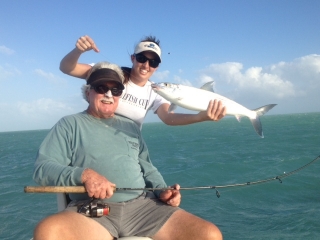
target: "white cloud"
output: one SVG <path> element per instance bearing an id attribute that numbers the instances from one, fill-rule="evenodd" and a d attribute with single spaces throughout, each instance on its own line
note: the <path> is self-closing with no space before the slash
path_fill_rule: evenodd
<path id="1" fill-rule="evenodd" d="M 170 73 L 168 70 L 164 70 L 166 71 L 158 72 L 159 71 L 155 72 L 153 76 L 157 79 L 161 81 L 167 79 Z"/>
<path id="2" fill-rule="evenodd" d="M 7 55 L 11 55 L 15 53 L 15 51 L 9 48 L 7 48 L 7 47 L 2 45 L 1 47 L 0 45 L 0 53 L 6 54 Z"/>
<path id="3" fill-rule="evenodd" d="M 58 114 L 70 113 L 72 110 L 72 108 L 68 106 L 64 103 L 51 99 L 47 99 L 43 98 L 28 103 L 26 102 L 18 102 L 17 104 L 17 108 L 19 112 L 23 115 L 35 116 L 38 115 L 45 115 L 50 116 Z"/>
<path id="4" fill-rule="evenodd" d="M 220 64 L 212 64 L 207 68 L 202 70 L 200 79 L 201 83 L 205 79 L 216 79 L 215 83 L 218 88 L 225 89 L 227 84 L 229 89 L 232 88 L 234 96 L 247 94 L 250 93 L 258 96 L 260 95 L 267 96 L 274 99 L 280 99 L 305 96 L 309 92 L 311 85 L 314 89 L 316 86 L 319 90 L 320 84 L 320 55 L 314 55 L 316 54 L 302 57 L 288 63 L 282 62 L 278 63 L 266 68 L 258 67 L 251 67 L 246 70 L 243 69 L 243 65 L 241 63 L 233 62 L 228 62 Z"/>
<path id="5" fill-rule="evenodd" d="M 83 111 L 86 107 L 88 103 L 84 103 L 84 99 L 79 101 L 79 97 L 80 96 L 68 99 L 64 102 L 48 98 L 43 98 L 28 102 L 22 102 L 8 103 L 0 102 L 0 111 L 4 114 L 0 119 L 0 132 L 5 131 L 27 130 L 40 129 L 48 129 L 52 127 L 58 120 L 64 116 Z"/>
<path id="6" fill-rule="evenodd" d="M 283 79 L 275 74 L 271 74 L 265 71 L 260 67 L 252 67 L 248 69 L 244 72 L 242 64 L 238 63 L 226 63 L 219 66 L 211 65 L 213 71 L 218 70 L 219 77 L 217 79 L 221 80 L 233 85 L 237 88 L 237 91 L 254 92 L 259 93 L 270 94 L 277 98 L 281 98 L 287 96 L 291 96 L 295 94 L 292 83 Z M 216 82 L 217 86 L 220 83 Z"/>
<path id="7" fill-rule="evenodd" d="M 192 86 L 192 83 L 188 80 L 187 79 L 183 79 L 180 77 L 175 75 L 173 78 L 173 82 L 179 84 L 190 86 Z"/>
<path id="8" fill-rule="evenodd" d="M 0 64 L 0 80 L 5 80 L 9 78 L 9 77 L 18 76 L 16 75 L 21 75 L 21 72 L 16 68 L 10 65 L 6 64 L 5 66 L 1 66 Z"/>
<path id="9" fill-rule="evenodd" d="M 309 55 L 299 58 L 295 59 L 291 62 L 285 63 L 287 62 L 281 62 L 277 64 L 273 65 L 269 68 L 270 73 L 280 76 L 280 77 L 289 81 L 293 83 L 297 88 L 305 90 L 311 88 L 320 88 L 320 55 L 313 54 Z"/>
<path id="10" fill-rule="evenodd" d="M 213 85 L 213 87 L 215 86 L 215 82 L 214 81 L 215 81 L 213 77 L 206 75 L 200 75 L 199 79 L 198 77 L 198 82 L 201 83 L 201 86 L 206 83 L 211 82 L 213 81 L 212 87 Z"/>
<path id="11" fill-rule="evenodd" d="M 54 74 L 50 72 L 46 72 L 43 70 L 39 69 L 35 69 L 34 72 L 36 75 L 40 76 L 40 77 L 45 79 L 51 83 L 57 85 L 61 85 L 59 84 L 66 85 L 67 83 L 65 79 L 64 81 L 64 79 L 54 75 Z"/>

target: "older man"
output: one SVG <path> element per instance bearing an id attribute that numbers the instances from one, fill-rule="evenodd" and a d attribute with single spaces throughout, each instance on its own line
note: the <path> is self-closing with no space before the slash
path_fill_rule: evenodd
<path id="1" fill-rule="evenodd" d="M 197 217 L 179 208 L 181 196 L 179 190 L 179 185 L 175 185 L 170 190 L 150 192 L 138 191 L 114 191 L 115 187 L 122 188 L 143 188 L 147 187 L 158 188 L 167 187 L 161 175 L 151 162 L 147 148 L 141 136 L 139 127 L 131 120 L 114 114 L 124 87 L 122 71 L 119 67 L 113 64 L 103 62 L 95 65 L 92 69 L 87 81 L 87 85 L 83 87 L 84 96 L 89 105 L 86 111 L 62 118 L 51 130 L 40 146 L 35 164 L 34 179 L 39 185 L 56 185 L 65 186 L 84 185 L 89 194 L 70 194 L 71 202 L 65 211 L 48 217 L 41 221 L 37 226 L 34 232 L 34 240 L 45 239 L 103 239 L 110 240 L 124 236 L 148 236 L 154 239 L 223 239 L 219 229 L 213 224 Z M 109 214 L 105 213 L 102 217 L 88 217 L 81 213 L 91 199 L 99 199 L 98 203 L 107 204 L 110 208 Z"/>

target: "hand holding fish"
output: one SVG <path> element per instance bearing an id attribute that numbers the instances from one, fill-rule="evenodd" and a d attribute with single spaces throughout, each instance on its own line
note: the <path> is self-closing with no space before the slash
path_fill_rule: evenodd
<path id="1" fill-rule="evenodd" d="M 88 36 L 86 35 L 79 38 L 76 44 L 76 48 L 81 52 L 84 53 L 82 52 L 93 50 L 96 52 L 99 52 L 99 50 L 92 39 Z"/>
<path id="2" fill-rule="evenodd" d="M 169 189 L 164 191 L 160 193 L 160 197 L 159 199 L 164 202 L 171 206 L 175 206 L 176 207 L 180 205 L 181 199 L 181 195 L 179 189 L 180 189 L 180 185 L 176 184 L 170 187 L 173 189 Z"/>
<path id="3" fill-rule="evenodd" d="M 206 111 L 200 111 L 198 114 L 199 118 L 200 116 L 201 121 L 207 121 L 209 120 L 214 121 L 218 121 L 223 118 L 226 114 L 226 108 L 223 104 L 223 102 L 215 99 L 216 100 L 211 100 L 208 105 L 208 107 Z"/>
<path id="4" fill-rule="evenodd" d="M 208 102 L 214 99 L 222 102 L 225 107 L 224 111 L 227 112 L 222 114 L 232 115 L 235 116 L 238 121 L 240 122 L 241 117 L 245 116 L 248 117 L 258 135 L 262 138 L 264 137 L 260 120 L 260 116 L 262 116 L 275 106 L 277 104 L 269 104 L 253 110 L 251 110 L 243 106 L 236 102 L 221 95 L 214 93 L 211 87 L 212 81 L 203 85 L 200 89 L 192 87 L 179 84 L 169 83 L 154 83 L 151 85 L 153 90 L 158 94 L 172 103 L 169 108 L 169 112 L 177 106 L 191 110 L 198 111 L 203 111 L 208 110 Z M 222 117 L 218 115 L 218 119 Z M 212 109 L 215 113 L 214 109 Z"/>

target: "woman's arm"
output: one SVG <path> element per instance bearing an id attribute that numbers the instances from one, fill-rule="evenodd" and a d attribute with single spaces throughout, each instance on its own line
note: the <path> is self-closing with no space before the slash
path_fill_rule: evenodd
<path id="1" fill-rule="evenodd" d="M 72 76 L 84 79 L 86 79 L 87 75 L 91 68 L 91 66 L 87 64 L 78 63 L 79 57 L 80 59 L 81 54 L 87 51 L 94 50 L 95 52 L 99 52 L 99 50 L 92 39 L 88 36 L 84 36 L 82 37 L 81 37 L 77 40 L 76 47 L 63 58 L 60 63 L 60 70 L 64 73 L 69 75 Z"/>
<path id="2" fill-rule="evenodd" d="M 205 121 L 218 121 L 226 115 L 226 109 L 223 105 L 221 101 L 213 100 L 215 101 L 210 101 L 208 106 L 207 111 L 202 111 L 196 114 L 184 114 L 169 112 L 169 107 L 170 105 L 166 103 L 161 105 L 157 110 L 157 113 L 159 117 L 165 124 L 174 126 L 177 125 L 184 125 Z"/>

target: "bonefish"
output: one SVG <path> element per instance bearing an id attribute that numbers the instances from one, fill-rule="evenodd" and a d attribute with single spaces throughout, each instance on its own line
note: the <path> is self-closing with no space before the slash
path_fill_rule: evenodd
<path id="1" fill-rule="evenodd" d="M 191 110 L 198 111 L 206 111 L 210 100 L 220 100 L 226 108 L 226 115 L 234 115 L 239 122 L 242 116 L 245 116 L 249 118 L 255 130 L 259 135 L 260 137 L 264 137 L 261 124 L 259 117 L 263 115 L 275 106 L 277 104 L 271 104 L 258 108 L 254 110 L 251 110 L 232 100 L 213 92 L 212 87 L 212 82 L 208 82 L 199 89 L 199 88 L 192 87 L 179 84 L 167 83 L 153 83 L 152 86 L 153 90 L 161 96 L 171 102 L 170 111 L 172 111 L 177 106 Z"/>

